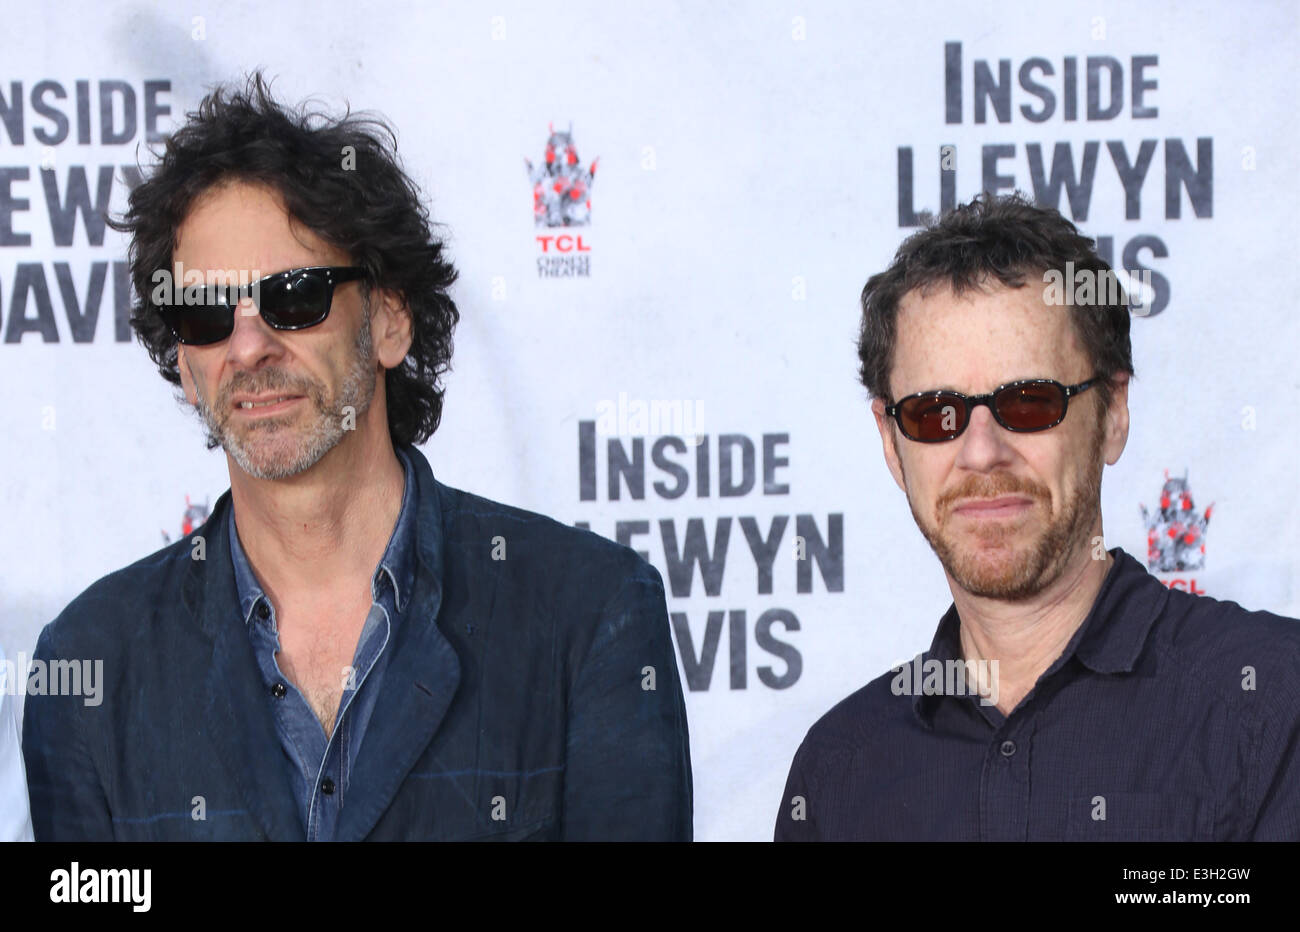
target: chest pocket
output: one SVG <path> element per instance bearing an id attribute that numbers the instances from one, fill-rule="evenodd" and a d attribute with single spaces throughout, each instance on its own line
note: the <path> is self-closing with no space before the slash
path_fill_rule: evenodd
<path id="1" fill-rule="evenodd" d="M 1068 801 L 1065 841 L 1204 841 L 1213 839 L 1214 808 L 1210 801 L 1192 795 L 1145 792 L 1100 792 L 1089 795 L 1078 794 Z"/>

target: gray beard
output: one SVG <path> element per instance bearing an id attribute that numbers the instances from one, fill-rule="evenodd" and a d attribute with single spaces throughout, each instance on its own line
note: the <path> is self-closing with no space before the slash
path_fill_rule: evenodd
<path id="1" fill-rule="evenodd" d="M 345 432 L 344 419 L 351 407 L 355 422 L 370 408 L 375 390 L 373 344 L 367 303 L 366 314 L 355 339 L 353 360 L 335 397 L 328 397 L 323 386 L 316 382 L 294 386 L 273 369 L 268 379 L 234 381 L 225 392 L 227 396 L 241 390 L 259 394 L 283 389 L 286 393 L 301 394 L 314 410 L 310 422 L 300 429 L 289 427 L 283 419 L 271 417 L 253 421 L 239 435 L 229 429 L 234 414 L 228 402 L 218 405 L 225 414 L 222 418 L 195 388 L 199 399 L 195 407 L 205 426 L 210 444 L 221 446 L 243 471 L 254 478 L 275 480 L 288 478 L 309 469 L 340 442 Z"/>

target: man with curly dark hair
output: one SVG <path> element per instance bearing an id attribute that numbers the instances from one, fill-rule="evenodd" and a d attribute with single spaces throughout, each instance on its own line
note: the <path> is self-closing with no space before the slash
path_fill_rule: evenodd
<path id="1" fill-rule="evenodd" d="M 23 735 L 37 840 L 211 840 L 691 839 L 692 809 L 688 731 L 661 578 L 630 549 L 546 518 L 443 486 L 417 447 L 438 427 L 458 310 L 447 291 L 456 278 L 415 186 L 399 165 L 394 133 L 379 119 L 286 109 L 256 73 L 240 89 L 213 91 L 174 135 L 116 227 L 130 234 L 134 330 L 165 378 L 179 387 L 228 461 L 231 484 L 201 528 L 170 546 L 93 584 L 43 630 L 35 658 L 103 657 L 107 695 L 93 707 L 62 694 L 28 698 Z"/>

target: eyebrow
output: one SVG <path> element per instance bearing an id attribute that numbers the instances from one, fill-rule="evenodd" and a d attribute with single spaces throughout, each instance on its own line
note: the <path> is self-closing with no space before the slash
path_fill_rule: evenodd
<path id="1" fill-rule="evenodd" d="M 974 394 L 951 386 L 951 384 L 946 384 L 939 387 L 931 387 L 903 393 L 898 397 L 908 397 L 919 394 L 931 394 L 941 392 L 955 392 L 959 394 L 968 395 Z"/>

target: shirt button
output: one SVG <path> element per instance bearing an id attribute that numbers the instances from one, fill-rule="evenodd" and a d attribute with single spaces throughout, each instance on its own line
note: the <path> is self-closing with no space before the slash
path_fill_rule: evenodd
<path id="1" fill-rule="evenodd" d="M 264 601 L 259 603 L 256 609 L 256 614 L 259 619 L 265 620 L 269 617 L 270 611 L 266 603 Z"/>
<path id="2" fill-rule="evenodd" d="M 335 789 L 334 781 L 331 778 L 327 777 L 321 781 L 320 788 L 322 793 L 328 796 L 333 794 Z"/>
<path id="3" fill-rule="evenodd" d="M 1003 756 L 1010 757 L 1016 752 L 1016 746 L 1014 742 L 1010 740 L 1006 740 L 1001 744 L 1000 749 Z"/>
<path id="4" fill-rule="evenodd" d="M 271 690 L 273 696 L 278 699 L 283 698 L 286 694 L 286 686 L 282 683 L 275 683 Z"/>

